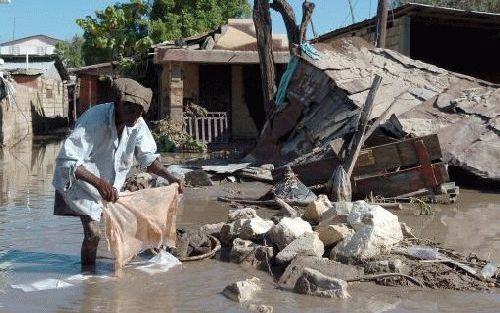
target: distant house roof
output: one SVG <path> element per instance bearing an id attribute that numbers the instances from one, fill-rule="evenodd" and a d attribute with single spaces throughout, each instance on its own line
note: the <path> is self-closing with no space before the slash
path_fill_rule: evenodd
<path id="1" fill-rule="evenodd" d="M 52 37 L 40 34 L 39 35 L 35 35 L 17 39 L 15 40 L 0 43 L 0 46 L 7 46 L 20 44 L 26 41 L 33 39 L 38 39 L 50 45 L 51 45 L 55 46 L 57 43 L 63 41 Z"/>
<path id="2" fill-rule="evenodd" d="M 174 61 L 200 63 L 259 63 L 258 49 L 257 44 L 256 33 L 253 20 L 249 19 L 229 19 L 228 24 L 221 27 L 219 29 L 176 41 L 167 41 L 153 46 L 155 49 L 155 54 L 154 63 L 160 63 Z M 280 34 L 273 34 L 273 51 L 276 63 L 287 63 L 289 56 L 288 40 L 286 35 Z"/>
<path id="3" fill-rule="evenodd" d="M 30 62 L 26 70 L 26 63 L 22 62 L 5 62 L 4 64 L 0 64 L 0 71 L 10 72 L 14 74 L 29 75 L 37 75 L 42 74 L 43 78 L 59 80 L 62 80 L 60 75 L 55 65 L 55 61 L 50 61 L 46 62 Z"/>
<path id="4" fill-rule="evenodd" d="M 105 75 L 111 75 L 115 74 L 115 69 L 117 65 L 118 65 L 116 61 L 112 61 L 114 62 L 107 62 L 91 65 L 78 68 L 73 68 L 69 69 L 69 72 L 72 73 L 79 75 L 85 74 L 86 75 L 98 76 Z"/>
<path id="5" fill-rule="evenodd" d="M 427 5 L 415 3 L 407 3 L 389 12 L 389 20 L 408 15 L 423 15 L 431 17 L 445 17 L 451 20 L 461 22 L 476 22 L 485 25 L 490 25 L 497 28 L 500 23 L 500 14 L 487 12 L 471 11 Z M 328 32 L 314 39 L 315 42 L 319 42 L 333 38 L 343 34 L 355 31 L 365 27 L 375 25 L 376 21 L 376 16 L 351 25 Z"/>

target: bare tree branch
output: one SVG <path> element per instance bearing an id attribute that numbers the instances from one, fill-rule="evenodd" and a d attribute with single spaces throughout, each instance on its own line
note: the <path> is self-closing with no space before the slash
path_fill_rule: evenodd
<path id="1" fill-rule="evenodd" d="M 288 37 L 290 54 L 293 55 L 297 54 L 296 52 L 295 45 L 300 45 L 300 37 L 299 28 L 296 22 L 295 14 L 291 5 L 285 0 L 275 0 L 269 5 L 272 9 L 280 13 L 284 21 L 287 31 L 287 35 Z"/>
<path id="2" fill-rule="evenodd" d="M 301 20 L 300 31 L 300 42 L 304 42 L 306 39 L 307 28 L 310 21 L 311 21 L 313 12 L 315 8 L 315 4 L 311 2 L 305 1 L 304 0 L 302 7 L 303 11 L 302 22 Z"/>

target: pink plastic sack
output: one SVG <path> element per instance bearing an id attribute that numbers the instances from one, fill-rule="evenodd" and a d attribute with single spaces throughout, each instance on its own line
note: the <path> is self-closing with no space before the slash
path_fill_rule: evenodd
<path id="1" fill-rule="evenodd" d="M 140 252 L 149 248 L 158 248 L 162 245 L 170 247 L 175 247 L 176 239 L 176 217 L 178 205 L 178 184 L 173 184 L 168 186 L 141 190 L 133 192 L 125 192 L 121 194 L 119 200 L 115 203 L 107 203 L 103 211 L 104 221 L 106 229 L 106 236 L 109 248 L 115 256 L 115 271 L 118 271 L 128 262 Z"/>

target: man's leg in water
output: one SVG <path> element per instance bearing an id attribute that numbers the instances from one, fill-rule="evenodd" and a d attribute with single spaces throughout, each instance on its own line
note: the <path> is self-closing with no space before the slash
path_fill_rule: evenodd
<path id="1" fill-rule="evenodd" d="M 99 222 L 93 220 L 88 216 L 80 216 L 81 221 L 83 226 L 84 233 L 84 237 L 81 249 L 81 265 L 86 268 L 95 266 L 96 260 L 97 249 L 101 234 L 99 226 Z"/>

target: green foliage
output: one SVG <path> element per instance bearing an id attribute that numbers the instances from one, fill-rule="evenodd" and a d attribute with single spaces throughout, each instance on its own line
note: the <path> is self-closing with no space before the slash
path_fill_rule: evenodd
<path id="1" fill-rule="evenodd" d="M 82 48 L 84 43 L 84 39 L 79 36 L 74 36 L 71 40 L 63 41 L 56 44 L 56 48 L 55 52 L 58 57 L 62 62 L 66 68 L 80 67 L 85 65 L 82 52 Z"/>
<path id="2" fill-rule="evenodd" d="M 152 44 L 168 40 L 174 40 L 215 29 L 226 23 L 228 18 L 246 17 L 250 16 L 251 8 L 246 0 L 155 0 L 150 7 L 149 1 L 139 0 L 130 0 L 130 3 L 117 3 L 101 11 L 95 11 L 95 17 L 90 16 L 76 21 L 79 26 L 84 30 L 82 52 L 86 64 L 93 64 L 118 60 L 123 76 L 129 76 L 144 82 L 146 77 L 147 53 Z"/>
<path id="3" fill-rule="evenodd" d="M 191 139 L 184 143 L 182 149 L 184 151 L 192 152 L 196 152 L 203 153 L 207 151 L 207 144 L 206 144 L 203 142 L 202 141 L 191 138 Z"/>
<path id="4" fill-rule="evenodd" d="M 170 139 L 168 135 L 161 135 L 156 137 L 155 136 L 155 140 L 157 145 L 157 151 L 160 152 L 173 152 L 176 150 L 176 146 L 174 142 L 171 140 Z"/>
<path id="5" fill-rule="evenodd" d="M 88 64 L 93 64 L 112 61 L 117 61 L 124 66 L 124 76 L 131 76 L 140 79 L 142 78 L 136 74 L 142 72 L 147 58 L 147 52 L 152 42 L 148 36 L 149 30 L 149 7 L 147 3 L 142 0 L 132 0 L 128 3 L 118 3 L 103 10 L 95 12 L 95 17 L 88 16 L 83 19 L 79 19 L 76 21 L 79 26 L 83 28 L 85 42 L 82 48 L 85 61 Z"/>
<path id="6" fill-rule="evenodd" d="M 447 7 L 465 10 L 471 11 L 475 11 L 490 12 L 500 13 L 500 0 L 391 0 L 391 6 L 394 8 L 409 2 L 418 3 L 443 7 Z"/>
<path id="7" fill-rule="evenodd" d="M 215 29 L 226 23 L 229 18 L 251 17 L 251 8 L 247 0 L 187 0 L 181 1 L 177 0 L 155 0 L 152 6 L 150 15 L 151 23 L 151 37 L 154 42 L 161 42 L 167 40 L 173 40 L 194 35 Z"/>

